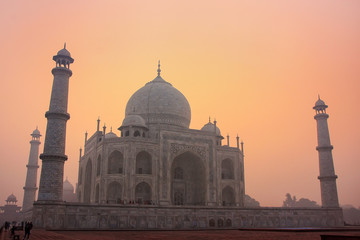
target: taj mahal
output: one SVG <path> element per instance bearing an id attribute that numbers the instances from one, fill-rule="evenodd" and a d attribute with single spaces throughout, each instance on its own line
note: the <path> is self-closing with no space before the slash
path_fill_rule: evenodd
<path id="1" fill-rule="evenodd" d="M 244 196 L 244 165 L 242 152 L 239 148 L 232 148 L 227 145 L 223 146 L 221 133 L 215 122 L 207 122 L 201 130 L 189 129 L 191 118 L 191 110 L 188 102 L 184 95 L 161 77 L 159 64 L 156 78 L 146 84 L 132 95 L 127 104 L 124 119 L 119 129 L 122 133 L 119 137 L 111 131 L 107 134 L 105 130 L 95 132 L 85 143 L 84 153 L 80 161 L 78 198 L 80 202 L 91 203 L 120 203 L 132 201 L 146 204 L 185 206 L 243 206 Z"/>
<path id="2" fill-rule="evenodd" d="M 185 96 L 169 82 L 162 78 L 160 62 L 154 79 L 146 83 L 131 96 L 126 105 L 125 117 L 118 127 L 119 135 L 97 123 L 97 130 L 89 136 L 85 134 L 84 152 L 80 151 L 77 197 L 77 202 L 63 202 L 63 186 L 64 168 L 67 158 L 65 151 L 66 124 L 71 116 L 67 113 L 69 78 L 73 75 L 69 65 L 75 61 L 65 46 L 53 58 L 56 64 L 52 71 L 54 76 L 49 109 L 46 113 L 47 125 L 43 152 L 40 156 L 42 164 L 37 202 L 33 192 L 26 201 L 29 206 L 23 216 L 32 220 L 35 226 L 51 229 L 145 229 L 236 228 L 317 227 L 332 227 L 343 226 L 343 218 L 337 195 L 336 180 L 327 120 L 329 116 L 326 112 L 327 105 L 319 97 L 314 107 L 317 125 L 320 172 L 319 178 L 321 187 L 322 208 L 290 208 L 248 207 L 244 205 L 245 190 L 244 173 L 244 154 L 243 143 L 236 137 L 236 147 L 230 147 L 228 136 L 226 143 L 215 120 L 209 119 L 201 129 L 190 129 L 191 107 Z"/>

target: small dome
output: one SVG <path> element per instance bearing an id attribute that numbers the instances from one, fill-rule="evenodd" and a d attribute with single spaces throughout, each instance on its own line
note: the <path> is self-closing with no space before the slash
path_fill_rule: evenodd
<path id="1" fill-rule="evenodd" d="M 112 131 L 108 133 L 105 135 L 105 137 L 106 139 L 115 138 L 119 137 L 114 133 Z"/>
<path id="2" fill-rule="evenodd" d="M 63 191 L 72 191 L 72 192 L 74 191 L 74 187 L 73 186 L 68 180 L 69 179 L 66 179 L 63 184 Z"/>
<path id="3" fill-rule="evenodd" d="M 312 108 L 318 111 L 320 111 L 326 109 L 328 107 L 323 100 L 320 99 L 320 96 L 319 96 L 317 101 L 316 102 L 314 107 Z"/>
<path id="4" fill-rule="evenodd" d="M 319 98 L 316 102 L 315 105 L 316 106 L 326 106 L 325 102 Z"/>
<path id="5" fill-rule="evenodd" d="M 40 135 L 41 137 L 40 130 L 39 132 L 38 128 L 36 128 L 31 135 Z"/>
<path id="6" fill-rule="evenodd" d="M 71 57 L 71 55 L 69 51 L 64 47 L 64 48 L 59 51 L 58 51 L 57 55 Z"/>
<path id="7" fill-rule="evenodd" d="M 10 195 L 9 195 L 6 201 L 7 202 L 17 202 L 16 196 L 12 194 Z"/>
<path id="8" fill-rule="evenodd" d="M 201 129 L 201 131 L 212 132 L 214 132 L 214 124 L 209 121 L 208 123 L 204 125 Z M 219 128 L 217 126 L 216 128 L 216 132 L 217 136 L 221 136 L 221 133 Z"/>
<path id="9" fill-rule="evenodd" d="M 120 128 L 121 130 L 124 127 L 134 126 L 147 128 L 145 121 L 141 116 L 137 115 L 127 115 L 123 121 L 123 122 Z"/>

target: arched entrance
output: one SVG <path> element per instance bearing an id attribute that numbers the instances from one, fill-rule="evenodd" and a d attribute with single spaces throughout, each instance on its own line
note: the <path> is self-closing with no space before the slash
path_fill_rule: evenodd
<path id="1" fill-rule="evenodd" d="M 85 170 L 84 188 L 84 202 L 86 203 L 90 203 L 91 191 L 92 173 L 92 163 L 91 159 L 88 159 L 88 161 Z"/>
<path id="2" fill-rule="evenodd" d="M 108 185 L 107 192 L 107 199 L 106 197 L 107 203 L 112 204 L 120 203 L 121 202 L 122 190 L 121 184 L 117 182 L 112 182 Z"/>
<path id="3" fill-rule="evenodd" d="M 140 204 L 150 204 L 151 202 L 151 187 L 146 182 L 142 182 L 138 184 L 137 183 L 135 190 L 135 197 L 136 201 Z"/>
<path id="4" fill-rule="evenodd" d="M 190 152 L 185 152 L 174 158 L 171 168 L 171 196 L 172 204 L 177 205 L 205 205 L 206 187 L 206 179 L 205 168 L 200 157 Z"/>
<path id="5" fill-rule="evenodd" d="M 231 186 L 226 186 L 222 191 L 222 196 L 223 206 L 234 206 L 235 204 L 235 198 L 234 191 Z"/>

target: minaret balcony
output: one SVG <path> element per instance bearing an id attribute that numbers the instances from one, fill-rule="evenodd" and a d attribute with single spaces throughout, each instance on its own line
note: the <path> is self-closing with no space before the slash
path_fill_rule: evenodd
<path id="1" fill-rule="evenodd" d="M 334 181 L 333 180 L 338 178 L 338 176 L 337 175 L 334 175 L 330 176 L 318 176 L 318 179 L 322 181 L 328 181 L 326 180 L 330 181 Z"/>
<path id="2" fill-rule="evenodd" d="M 52 112 L 48 111 L 45 113 L 45 117 L 49 119 L 61 119 L 66 120 L 70 119 L 70 114 L 66 113 L 56 112 Z"/>
<path id="3" fill-rule="evenodd" d="M 63 67 L 56 67 L 52 69 L 52 73 L 53 75 L 60 74 L 66 74 L 70 77 L 72 76 L 72 72 L 69 68 Z"/>
<path id="4" fill-rule="evenodd" d="M 326 151 L 334 149 L 333 148 L 333 146 L 331 145 L 327 145 L 329 146 L 317 146 L 316 149 L 318 151 Z"/>

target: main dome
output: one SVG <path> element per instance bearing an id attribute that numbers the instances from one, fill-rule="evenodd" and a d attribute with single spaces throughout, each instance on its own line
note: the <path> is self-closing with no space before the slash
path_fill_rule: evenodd
<path id="1" fill-rule="evenodd" d="M 138 90 L 132 95 L 127 104 L 125 112 L 125 117 L 132 115 L 140 115 L 145 121 L 147 125 L 157 124 L 177 126 L 182 127 L 189 128 L 191 117 L 191 110 L 188 102 L 184 95 L 170 84 L 160 77 L 160 69 L 159 67 L 158 72 L 158 76 L 153 80 L 149 82 L 143 87 Z"/>

